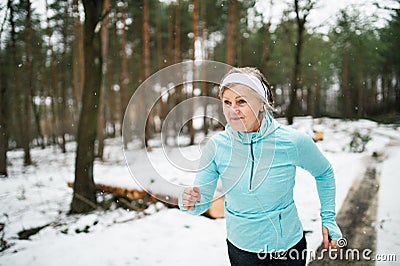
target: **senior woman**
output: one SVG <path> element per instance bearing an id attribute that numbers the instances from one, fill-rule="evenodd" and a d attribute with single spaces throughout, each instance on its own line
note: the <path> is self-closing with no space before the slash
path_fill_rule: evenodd
<path id="1" fill-rule="evenodd" d="M 336 242 L 341 236 L 341 232 L 335 221 L 335 185 L 334 174 L 330 164 L 319 150 L 310 137 L 291 128 L 279 124 L 269 113 L 273 102 L 269 84 L 258 69 L 248 68 L 233 68 L 223 79 L 220 88 L 220 97 L 223 103 L 223 110 L 227 123 L 225 130 L 214 135 L 204 147 L 199 169 L 193 186 L 184 190 L 179 199 L 179 206 L 181 210 L 197 215 L 201 214 L 208 209 L 213 198 L 218 179 L 220 179 L 225 195 L 225 211 L 227 234 L 228 255 L 232 265 L 305 265 L 307 244 L 303 230 L 293 198 L 293 190 L 295 182 L 296 167 L 301 167 L 311 173 L 315 178 L 321 206 L 322 231 L 324 247 L 336 247 Z"/>

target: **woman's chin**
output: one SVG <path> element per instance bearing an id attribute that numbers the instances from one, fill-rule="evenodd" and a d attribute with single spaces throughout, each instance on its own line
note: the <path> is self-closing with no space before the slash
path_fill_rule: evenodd
<path id="1" fill-rule="evenodd" d="M 233 130 L 236 131 L 246 132 L 247 131 L 246 128 L 241 121 L 236 121 L 238 122 L 231 122 L 230 125 Z"/>

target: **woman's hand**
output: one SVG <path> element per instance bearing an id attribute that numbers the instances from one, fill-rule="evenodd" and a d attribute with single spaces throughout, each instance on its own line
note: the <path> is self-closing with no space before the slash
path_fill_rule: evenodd
<path id="1" fill-rule="evenodd" d="M 183 206 L 185 210 L 189 210 L 193 209 L 195 203 L 199 201 L 200 201 L 201 197 L 200 191 L 198 187 L 195 187 L 191 188 L 186 188 L 183 194 L 182 199 Z"/>
<path id="2" fill-rule="evenodd" d="M 325 249 L 329 247 L 335 248 L 336 250 L 337 246 L 337 241 L 335 240 L 331 240 L 331 238 L 329 236 L 329 230 L 324 226 L 322 226 L 323 243 Z"/>

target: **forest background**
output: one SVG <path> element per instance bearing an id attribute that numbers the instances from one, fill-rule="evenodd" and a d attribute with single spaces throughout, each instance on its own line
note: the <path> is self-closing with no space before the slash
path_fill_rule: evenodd
<path id="1" fill-rule="evenodd" d="M 330 22 L 323 21 L 320 25 L 310 25 L 310 17 L 321 9 L 321 2 L 313 0 L 295 0 L 282 3 L 275 1 L 254 1 L 225 0 L 129 1 L 89 0 L 44 1 L 44 6 L 35 9 L 30 0 L 9 0 L 0 4 L 1 21 L 0 70 L 0 176 L 7 177 L 7 152 L 12 149 L 24 149 L 24 165 L 32 164 L 30 149 L 35 146 L 45 147 L 51 145 L 59 147 L 59 152 L 65 153 L 67 141 L 77 141 L 74 193 L 70 212 L 86 212 L 96 208 L 96 191 L 93 181 L 93 162 L 96 158 L 103 159 L 104 139 L 121 136 L 122 123 L 129 100 L 141 83 L 158 70 L 186 60 L 214 60 L 234 66 L 255 66 L 263 72 L 271 85 L 275 100 L 275 116 L 285 116 L 290 125 L 294 116 L 331 117 L 349 119 L 369 118 L 381 122 L 399 122 L 400 104 L 400 52 L 400 0 L 368 2 L 378 10 L 376 14 L 365 15 L 358 6 L 349 5 L 332 15 Z M 178 85 L 154 111 L 147 121 L 146 141 L 159 132 L 156 121 L 163 121 L 171 108 L 186 99 L 195 96 L 216 96 L 217 90 L 213 84 L 201 83 L 192 89 Z M 205 119 L 202 128 L 193 128 L 193 123 L 188 123 L 182 131 L 190 137 L 190 144 L 195 143 L 196 135 L 221 126 Z M 276 20 L 276 9 L 281 12 Z M 387 15 L 380 17 L 381 11 Z"/>

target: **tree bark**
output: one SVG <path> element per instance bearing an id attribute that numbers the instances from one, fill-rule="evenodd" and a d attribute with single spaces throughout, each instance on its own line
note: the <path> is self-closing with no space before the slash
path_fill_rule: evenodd
<path id="1" fill-rule="evenodd" d="M 192 8 L 193 6 L 192 15 L 192 26 L 193 36 L 191 45 L 192 51 L 192 59 L 194 62 L 195 58 L 195 44 L 197 39 L 198 33 L 198 1 L 196 0 L 191 0 Z M 195 140 L 195 131 L 193 125 L 193 118 L 188 121 L 190 140 L 190 145 L 193 145 Z M 192 89 L 190 97 L 192 98 L 194 95 L 194 89 L 196 88 L 197 82 L 193 81 L 195 82 L 192 82 Z M 196 66 L 193 62 L 193 78 L 196 79 Z M 192 118 L 194 114 L 194 107 L 195 106 L 191 105 L 190 112 L 190 117 Z"/>
<path id="2" fill-rule="evenodd" d="M 297 98 L 297 89 L 302 87 L 301 70 L 301 55 L 303 46 L 305 26 L 306 21 L 307 17 L 315 4 L 314 0 L 307 0 L 307 3 L 302 9 L 299 5 L 299 0 L 294 0 L 294 4 L 296 16 L 297 30 L 297 38 L 294 61 L 293 74 L 291 81 L 290 88 L 290 100 L 288 108 L 286 113 L 286 117 L 289 125 L 293 124 L 293 117 L 295 116 L 298 105 Z"/>
<path id="3" fill-rule="evenodd" d="M 143 0 L 143 28 L 142 37 L 143 53 L 142 57 L 143 63 L 143 81 L 147 79 L 150 75 L 150 49 L 149 20 L 149 1 L 147 0 Z M 151 111 L 150 112 L 147 118 L 146 116 L 145 133 L 145 144 L 144 142 L 145 147 L 148 147 L 148 142 L 150 138 L 151 134 L 150 125 L 153 120 L 152 118 L 155 112 Z M 147 104 L 145 101 L 145 109 L 147 109 Z"/>
<path id="4" fill-rule="evenodd" d="M 343 56 L 342 71 L 342 85 L 343 101 L 344 109 L 343 107 L 344 113 L 344 117 L 346 118 L 350 118 L 352 117 L 351 112 L 352 114 L 351 101 L 351 94 L 349 84 L 349 57 L 347 52 L 345 52 Z"/>
<path id="5" fill-rule="evenodd" d="M 46 5 L 47 36 L 48 38 L 48 48 L 50 52 L 50 57 L 51 79 L 51 83 L 52 85 L 50 90 L 51 104 L 51 121 L 52 125 L 51 130 L 52 130 L 51 134 L 52 136 L 53 144 L 58 144 L 59 125 L 58 116 L 58 111 L 59 107 L 58 102 L 59 93 L 58 86 L 58 75 L 56 67 L 56 58 L 53 46 L 52 40 L 52 36 L 53 32 L 50 26 L 50 19 L 48 15 L 48 4 L 47 0 L 45 1 Z"/>
<path id="6" fill-rule="evenodd" d="M 120 104 L 121 102 L 120 109 L 120 126 L 121 132 L 122 130 L 123 120 L 124 116 L 129 100 L 128 84 L 129 82 L 127 66 L 127 44 L 126 21 L 127 5 L 127 1 L 123 0 L 123 4 L 121 18 L 123 26 L 121 30 L 121 65 L 120 88 Z"/>
<path id="7" fill-rule="evenodd" d="M 208 59 L 206 43 L 207 38 L 206 17 L 206 2 L 201 0 L 200 5 L 200 16 L 201 20 L 200 20 L 202 35 L 202 54 L 203 58 L 201 59 L 205 60 Z M 208 91 L 206 79 L 206 73 L 205 64 L 201 64 L 201 86 L 202 96 L 208 96 Z M 209 128 L 207 116 L 207 109 L 208 103 L 207 98 L 204 98 L 203 101 L 203 130 L 205 137 L 206 135 L 207 137 Z"/>
<path id="8" fill-rule="evenodd" d="M 157 1 L 156 6 L 157 4 L 157 13 L 158 13 L 155 19 L 156 25 L 156 38 L 157 56 L 157 67 L 159 71 L 163 66 L 163 62 L 162 35 L 160 22 L 161 10 L 161 4 Z"/>
<path id="9" fill-rule="evenodd" d="M 226 63 L 229 65 L 233 66 L 235 65 L 236 47 L 236 12 L 237 12 L 236 8 L 237 4 L 236 1 L 238 0 L 229 0 L 228 22 L 227 31 L 227 39 L 226 43 L 227 47 L 226 52 Z"/>
<path id="10" fill-rule="evenodd" d="M 2 47 L 0 45 L 0 177 L 8 177 L 7 164 L 8 138 L 8 132 L 7 128 L 8 124 L 8 116 L 9 112 L 8 111 L 9 106 L 7 98 L 9 97 L 8 92 L 8 87 L 6 81 L 2 55 L 4 54 L 1 50 Z M 1 39 L 1 34 L 0 37 Z"/>
<path id="11" fill-rule="evenodd" d="M 73 27 L 73 32 L 74 40 L 72 50 L 72 59 L 73 63 L 72 67 L 73 75 L 73 92 L 75 104 L 75 110 L 74 114 L 80 114 L 80 108 L 84 79 L 84 61 L 83 46 L 82 25 L 80 20 L 79 7 L 79 0 L 73 0 L 73 12 L 74 16 Z M 74 119 L 75 122 L 78 119 Z"/>
<path id="12" fill-rule="evenodd" d="M 180 46 L 181 38 L 180 40 L 181 31 L 180 22 L 181 24 L 180 7 L 180 0 L 177 0 L 176 3 L 175 22 L 175 56 L 174 61 L 175 63 L 179 63 L 181 60 L 181 51 Z"/>
<path id="13" fill-rule="evenodd" d="M 168 9 L 168 26 L 167 24 L 168 31 L 168 42 L 167 46 L 168 50 L 167 51 L 168 65 L 169 65 L 173 64 L 174 60 L 173 47 L 174 42 L 173 33 L 173 4 L 169 4 Z"/>
<path id="14" fill-rule="evenodd" d="M 11 27 L 10 31 L 11 47 L 11 52 L 12 64 L 11 62 L 12 67 L 11 68 L 14 73 L 14 80 L 13 84 L 8 84 L 12 86 L 12 100 L 14 101 L 12 106 L 10 106 L 10 110 L 12 110 L 13 115 L 21 113 L 23 111 L 21 105 L 21 99 L 20 95 L 22 94 L 21 89 L 21 80 L 20 78 L 21 74 L 18 67 L 19 63 L 17 52 L 16 37 L 17 36 L 16 29 L 16 24 L 14 18 L 14 5 L 12 0 L 9 0 L 7 4 L 9 11 L 10 11 L 9 16 L 9 23 Z M 15 120 L 16 134 L 15 138 L 18 144 L 21 142 L 23 126 L 20 118 Z M 9 125 L 12 127 L 12 124 Z"/>
<path id="15" fill-rule="evenodd" d="M 12 104 L 8 106 L 10 107 L 9 111 L 11 115 L 10 122 L 14 119 L 14 123 L 10 123 L 8 130 L 14 130 L 15 134 L 14 138 L 16 141 L 17 145 L 21 145 L 22 133 L 23 129 L 22 120 L 19 115 L 23 110 L 21 99 L 21 95 L 23 94 L 21 87 L 21 80 L 20 65 L 21 65 L 18 57 L 17 44 L 17 37 L 15 15 L 15 11 L 16 7 L 12 0 L 7 1 L 7 8 L 9 11 L 8 22 L 11 27 L 10 30 L 10 41 L 11 59 L 10 68 L 13 76 L 12 81 L 7 84 L 10 88 L 9 91 Z"/>
<path id="16" fill-rule="evenodd" d="M 68 10 L 68 0 L 64 5 L 64 13 L 62 33 L 63 41 L 63 50 L 62 54 L 63 62 L 61 66 L 60 80 L 61 84 L 61 95 L 60 99 L 61 101 L 59 110 L 59 114 L 58 114 L 60 122 L 60 139 L 59 145 L 62 153 L 66 153 L 66 141 L 65 137 L 66 133 L 67 113 L 68 112 L 67 107 L 67 91 L 68 87 L 67 82 L 67 65 L 68 60 L 67 56 L 68 36 L 69 13 Z"/>
<path id="17" fill-rule="evenodd" d="M 261 59 L 262 71 L 264 75 L 268 78 L 268 73 L 271 71 L 268 69 L 269 65 L 271 50 L 270 44 L 271 36 L 271 31 L 270 31 L 272 23 L 272 12 L 270 11 L 268 17 L 268 21 L 265 25 L 265 30 L 264 47 L 262 53 Z M 269 5 L 271 10 L 273 10 L 274 6 L 273 4 L 273 0 L 270 0 L 270 4 Z"/>
<path id="18" fill-rule="evenodd" d="M 175 64 L 180 63 L 181 61 L 181 8 L 180 1 L 182 0 L 178 0 L 176 1 L 175 12 L 175 35 L 174 44 L 175 48 L 174 59 Z M 183 99 L 183 86 L 182 84 L 178 84 L 175 88 L 174 99 L 174 106 L 178 105 Z M 183 126 L 178 124 L 178 121 L 181 121 L 182 114 L 177 113 L 176 112 L 174 121 L 175 125 L 174 126 L 174 130 L 179 133 L 180 128 L 178 127 Z"/>
<path id="19" fill-rule="evenodd" d="M 163 60 L 163 55 L 162 34 L 160 22 L 160 18 L 162 13 L 161 5 L 158 1 L 156 4 L 157 6 L 157 10 L 158 14 L 156 17 L 156 35 L 157 57 L 157 66 L 158 70 L 161 70 L 165 64 L 166 61 Z M 159 102 L 160 104 L 158 110 L 158 114 L 160 118 L 162 125 L 168 112 L 168 107 L 167 102 L 163 100 L 163 93 L 169 93 L 162 90 L 160 90 L 160 95 Z M 164 78 L 162 74 L 163 73 L 160 73 L 159 78 L 159 83 L 161 84 Z M 168 26 L 170 23 L 168 18 L 168 20 Z"/>
<path id="20" fill-rule="evenodd" d="M 320 117 L 321 115 L 321 110 L 320 106 L 321 102 L 321 88 L 320 79 L 316 78 L 315 83 L 315 94 L 313 108 L 313 117 Z"/>
<path id="21" fill-rule="evenodd" d="M 108 60 L 108 27 L 109 17 L 110 16 L 106 15 L 103 21 L 103 25 L 101 31 L 101 38 L 102 48 L 101 50 L 103 63 L 102 66 L 102 71 L 103 75 L 101 92 L 99 103 L 99 117 L 97 133 L 97 138 L 98 142 L 96 156 L 102 160 L 103 160 L 104 149 L 105 129 L 106 125 L 105 118 L 105 103 L 106 95 L 108 92 L 107 87 L 108 89 L 108 66 L 107 68 Z M 110 4 L 109 0 L 104 0 L 103 10 L 103 14 L 107 14 L 110 8 Z"/>
<path id="22" fill-rule="evenodd" d="M 31 127 L 31 93 L 32 88 L 33 84 L 32 69 L 32 49 L 31 45 L 32 41 L 32 34 L 31 11 L 31 4 L 30 0 L 27 0 L 26 5 L 26 22 L 25 49 L 26 55 L 25 53 L 26 76 L 27 78 L 24 91 L 23 92 L 24 105 L 23 110 L 23 120 L 24 128 L 23 133 L 22 144 L 24 152 L 24 165 L 31 165 L 32 161 L 30 153 Z"/>
<path id="23" fill-rule="evenodd" d="M 268 22 L 265 26 L 265 32 L 264 47 L 263 49 L 261 58 L 262 70 L 265 76 L 268 77 L 269 69 L 268 70 L 268 65 L 270 57 L 270 49 L 271 31 L 270 33 L 271 22 Z"/>
<path id="24" fill-rule="evenodd" d="M 77 152 L 75 166 L 75 178 L 73 199 L 71 205 L 71 213 L 85 213 L 95 209 L 97 204 L 96 197 L 96 190 L 93 177 L 94 148 L 97 132 L 98 113 L 99 101 L 101 94 L 102 63 L 100 30 L 103 0 L 94 1 L 88 0 L 83 0 L 85 14 L 84 37 L 85 71 L 85 79 L 83 91 L 82 106 L 78 128 L 77 141 Z"/>
<path id="25" fill-rule="evenodd" d="M 364 115 L 364 107 L 365 95 L 365 91 L 366 87 L 364 82 L 363 65 L 362 59 L 358 67 L 358 83 L 359 81 L 358 88 L 358 101 L 357 118 L 362 118 Z"/>
<path id="26" fill-rule="evenodd" d="M 147 0 L 143 0 L 143 31 L 142 35 L 143 41 L 143 65 L 144 75 L 143 80 L 147 79 L 150 75 L 150 49 L 149 45 L 150 45 L 149 24 L 149 1 Z"/>
<path id="27" fill-rule="evenodd" d="M 111 70 L 118 69 L 116 74 L 115 71 L 107 71 L 106 84 L 109 84 L 105 87 L 107 94 L 105 98 L 107 101 L 107 106 L 109 113 L 110 132 L 105 132 L 111 137 L 115 137 L 117 134 L 117 129 L 116 124 L 118 124 L 120 120 L 119 118 L 120 112 L 119 110 L 120 106 L 121 95 L 121 90 L 117 91 L 115 90 L 112 84 L 116 84 L 114 82 L 114 76 L 117 76 L 120 71 L 119 70 L 120 63 L 115 60 L 110 60 L 106 59 L 107 61 L 106 67 Z M 115 40 L 119 38 L 117 34 L 116 24 L 116 20 L 114 17 L 111 22 L 109 31 L 110 35 L 110 40 Z M 119 52 L 119 47 L 117 42 L 109 42 L 109 50 L 106 54 L 114 54 L 113 52 L 118 49 Z"/>
<path id="28" fill-rule="evenodd" d="M 395 94 L 395 101 L 396 111 L 400 113 L 400 71 L 397 71 L 396 76 Z"/>

